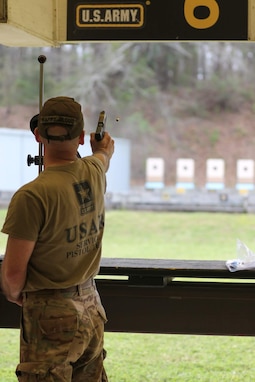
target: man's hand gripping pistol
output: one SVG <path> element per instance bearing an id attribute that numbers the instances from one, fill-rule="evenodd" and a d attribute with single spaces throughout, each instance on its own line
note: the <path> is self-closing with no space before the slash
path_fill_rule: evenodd
<path id="1" fill-rule="evenodd" d="M 99 117 L 97 127 L 95 134 L 95 138 L 97 141 L 101 141 L 103 139 L 106 125 L 106 121 L 107 117 L 105 111 L 101 111 L 99 115 Z"/>

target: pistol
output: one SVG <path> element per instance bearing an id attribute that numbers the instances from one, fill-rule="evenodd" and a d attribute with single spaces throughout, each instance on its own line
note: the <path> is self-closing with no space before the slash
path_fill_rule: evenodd
<path id="1" fill-rule="evenodd" d="M 99 117 L 97 127 L 95 134 L 95 138 L 97 141 L 101 141 L 103 139 L 104 135 L 105 128 L 106 124 L 106 121 L 107 117 L 105 111 L 101 111 L 99 115 Z"/>

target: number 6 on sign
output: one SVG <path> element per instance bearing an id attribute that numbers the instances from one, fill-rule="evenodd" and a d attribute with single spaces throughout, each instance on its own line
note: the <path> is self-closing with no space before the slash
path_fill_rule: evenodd
<path id="1" fill-rule="evenodd" d="M 199 29 L 206 29 L 211 27 L 216 24 L 217 21 L 220 13 L 218 4 L 216 0 L 185 0 L 184 5 L 184 15 L 186 20 L 188 24 L 194 28 Z M 209 16 L 203 19 L 200 19 L 194 16 L 194 10 L 198 7 L 207 7 L 209 10 Z"/>

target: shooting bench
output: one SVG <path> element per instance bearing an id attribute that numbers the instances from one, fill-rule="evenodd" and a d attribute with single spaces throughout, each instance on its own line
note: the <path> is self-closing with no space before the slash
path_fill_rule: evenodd
<path id="1" fill-rule="evenodd" d="M 173 260 L 161 260 L 104 258 L 101 262 L 100 272 L 96 280 L 99 292 L 108 315 L 108 322 L 104 330 L 111 332 L 163 333 L 182 334 L 230 335 L 255 336 L 255 270 L 231 272 L 226 268 L 225 261 Z M 20 307 L 6 301 L 5 297 L 0 293 L 0 327 L 11 328 L 19 328 Z"/>

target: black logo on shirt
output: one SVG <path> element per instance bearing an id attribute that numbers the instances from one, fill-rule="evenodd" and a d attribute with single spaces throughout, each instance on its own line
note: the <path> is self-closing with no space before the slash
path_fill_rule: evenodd
<path id="1" fill-rule="evenodd" d="M 92 190 L 90 185 L 88 181 L 84 181 L 77 183 L 73 184 L 74 189 L 79 203 L 80 205 L 80 211 L 81 215 L 83 215 L 93 211 L 95 209 Z"/>

